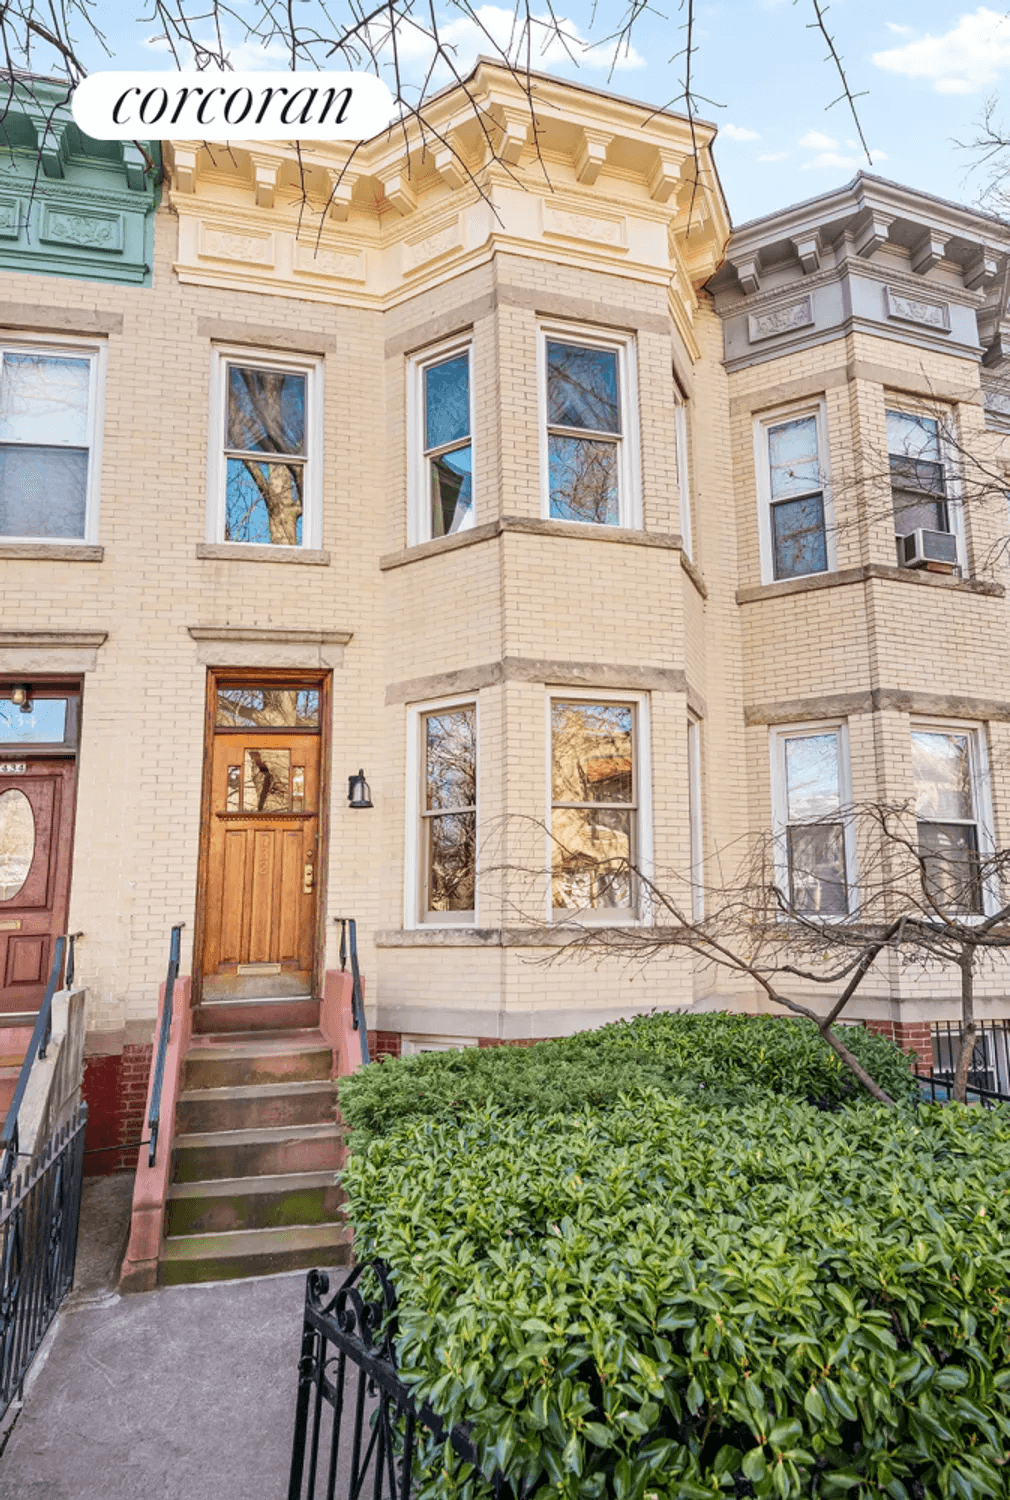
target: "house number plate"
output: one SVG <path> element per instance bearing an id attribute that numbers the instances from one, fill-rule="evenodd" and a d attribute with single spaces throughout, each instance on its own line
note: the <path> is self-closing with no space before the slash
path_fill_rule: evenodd
<path id="1" fill-rule="evenodd" d="M 26 762 L 0 762 L 0 774 L 25 774 L 26 770 Z"/>

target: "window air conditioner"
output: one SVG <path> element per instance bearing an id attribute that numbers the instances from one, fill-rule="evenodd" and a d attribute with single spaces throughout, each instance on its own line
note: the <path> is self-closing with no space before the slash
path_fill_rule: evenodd
<path id="1" fill-rule="evenodd" d="M 910 568 L 924 568 L 934 571 L 953 572 L 958 565 L 957 537 L 952 533 L 918 528 L 909 534 L 897 537 L 899 561 L 902 566 Z"/>

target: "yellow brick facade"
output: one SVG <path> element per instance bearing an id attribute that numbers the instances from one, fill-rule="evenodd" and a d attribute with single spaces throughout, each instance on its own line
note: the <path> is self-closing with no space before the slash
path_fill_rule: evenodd
<path id="1" fill-rule="evenodd" d="M 311 148 L 300 171 L 289 147 L 257 147 L 273 173 L 272 207 L 260 205 L 248 151 L 212 155 L 191 142 L 169 148 L 170 183 L 156 221 L 154 281 L 149 289 L 7 273 L 0 298 L 3 339 L 69 340 L 106 350 L 100 516 L 95 560 L 64 560 L 45 547 L 0 546 L 5 622 L 0 668 L 4 683 L 69 671 L 84 682 L 71 911 L 92 1033 L 149 1035 L 172 922 L 185 921 L 183 971 L 200 970 L 194 950 L 208 667 L 319 668 L 333 671 L 323 968 L 336 966 L 337 916 L 356 916 L 370 1025 L 389 1033 L 507 1040 L 563 1033 L 655 1007 L 760 1005 L 753 991 L 680 955 L 636 967 L 611 958 L 565 962 L 545 934 L 550 695 L 633 699 L 652 765 L 639 812 L 659 877 L 683 881 L 691 863 L 688 715 L 700 725 L 703 844 L 708 861 L 772 821 L 769 733 L 788 722 L 846 721 L 856 801 L 912 795 L 909 726 L 915 717 L 977 723 L 988 744 L 997 835 L 1006 840 L 1010 813 L 1010 681 L 1004 563 L 987 565 L 1007 524 L 996 505 L 965 507 L 966 580 L 896 569 L 886 476 L 887 402 L 947 403 L 964 444 L 998 465 L 1003 437 L 984 422 L 980 350 L 936 348 L 905 323 L 875 329 L 853 314 L 825 332 L 733 345 L 730 320 L 804 292 L 803 272 L 768 251 L 769 287 L 736 256 L 703 129 L 699 194 L 686 122 L 545 79 L 536 88 L 538 141 L 507 73 L 481 64 L 474 85 L 499 124 L 524 143 L 508 167 L 483 157 L 460 96 L 445 96 L 440 127 L 477 178 L 460 181 L 415 142 L 408 172 L 398 140 L 368 143 L 346 168 L 340 148 Z M 324 389 L 321 548 L 243 550 L 208 540 L 208 456 L 213 352 L 226 348 L 320 359 Z M 538 337 L 543 322 L 621 335 L 635 354 L 641 526 L 613 528 L 543 520 Z M 479 899 L 472 925 L 426 926 L 405 904 L 416 847 L 408 782 L 417 709 L 443 701 L 479 704 Z M 762 581 L 754 433 L 763 416 L 822 403 L 837 525 L 837 567 L 810 580 Z M 474 529 L 411 545 L 408 421 L 411 358 L 458 334 L 472 341 Z M 936 1019 L 956 1014 L 953 986 L 890 966 L 869 985 L 855 1013 L 885 1019 Z M 674 415 L 678 384 L 688 401 L 693 551 L 683 548 Z M 598 176 L 578 173 L 581 131 L 608 130 L 608 158 Z M 985 300 L 941 265 L 931 295 L 975 311 Z M 375 807 L 349 809 L 346 777 L 364 767 Z M 981 981 L 989 1013 L 1005 1014 L 1003 973 L 994 969 Z M 864 234 L 858 204 L 832 263 Z M 901 246 L 893 252 L 895 283 L 910 277 Z"/>

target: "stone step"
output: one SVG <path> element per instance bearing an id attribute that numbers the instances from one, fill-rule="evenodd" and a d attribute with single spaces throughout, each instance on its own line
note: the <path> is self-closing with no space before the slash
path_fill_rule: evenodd
<path id="1" fill-rule="evenodd" d="M 195 1006 L 192 1014 L 194 1035 L 233 1033 L 243 1033 L 312 1028 L 319 1027 L 319 1001 L 307 994 L 302 996 L 271 996 L 252 999 L 219 1001 L 210 1000 Z"/>
<path id="2" fill-rule="evenodd" d="M 272 1031 L 260 1033 L 219 1033 L 202 1035 L 193 1042 L 184 1061 L 182 1086 L 184 1092 L 259 1084 L 329 1079 L 333 1065 L 331 1048 L 318 1029 L 306 1028 L 290 1031 Z"/>
<path id="3" fill-rule="evenodd" d="M 247 1229 L 341 1222 L 345 1195 L 338 1185 L 332 1170 L 175 1184 L 170 1187 L 167 1209 L 167 1233 L 172 1236 L 218 1233 Z"/>
<path id="4" fill-rule="evenodd" d="M 329 1267 L 348 1264 L 351 1256 L 351 1227 L 343 1222 L 318 1225 L 250 1229 L 230 1232 L 188 1235 L 166 1239 L 159 1269 L 159 1282 L 163 1285 L 199 1282 L 268 1274 L 316 1266 Z"/>
<path id="5" fill-rule="evenodd" d="M 181 1093 L 176 1102 L 176 1134 L 188 1135 L 197 1132 L 209 1132 L 284 1125 L 311 1124 L 336 1121 L 336 1084 L 328 1079 L 198 1089 Z"/>
<path id="6" fill-rule="evenodd" d="M 13 1065 L 0 1065 L 0 1125 L 2 1125 L 13 1098 L 20 1074 L 20 1063 Z"/>
<path id="7" fill-rule="evenodd" d="M 319 1124 L 279 1126 L 267 1128 L 210 1131 L 177 1136 L 173 1144 L 172 1182 L 177 1183 L 201 1182 L 210 1179 L 250 1177 L 325 1170 L 336 1171 L 344 1162 L 343 1132 L 331 1122 Z"/>

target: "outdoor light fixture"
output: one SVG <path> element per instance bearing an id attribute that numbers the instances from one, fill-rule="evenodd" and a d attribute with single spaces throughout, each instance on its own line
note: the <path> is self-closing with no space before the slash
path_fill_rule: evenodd
<path id="1" fill-rule="evenodd" d="M 364 775 L 363 769 L 359 769 L 358 775 L 351 775 L 348 779 L 348 800 L 351 807 L 357 809 L 371 808 L 373 806 L 370 796 L 370 789 Z"/>
<path id="2" fill-rule="evenodd" d="M 19 707 L 21 712 L 26 714 L 32 711 L 31 687 L 28 683 L 11 687 L 11 703 Z"/>

